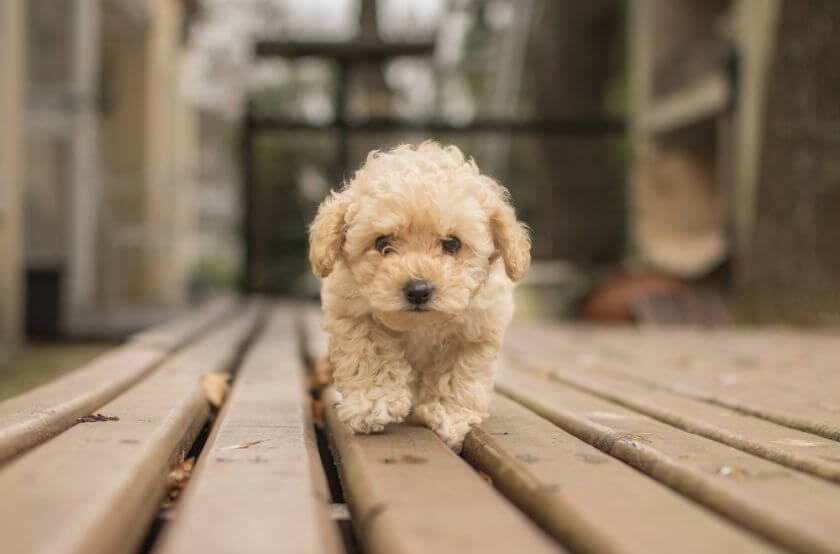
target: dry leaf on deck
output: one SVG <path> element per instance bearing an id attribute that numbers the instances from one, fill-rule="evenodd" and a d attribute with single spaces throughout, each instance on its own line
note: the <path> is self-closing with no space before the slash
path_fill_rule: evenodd
<path id="1" fill-rule="evenodd" d="M 95 413 L 89 415 L 83 416 L 77 419 L 78 423 L 102 422 L 111 421 L 119 421 L 119 417 L 115 416 L 109 416 L 99 413 Z"/>
<path id="2" fill-rule="evenodd" d="M 484 472 L 480 470 L 477 470 L 477 472 L 482 479 L 486 482 L 492 486 L 493 484 L 493 480 L 491 476 Z"/>
<path id="3" fill-rule="evenodd" d="M 322 358 L 315 361 L 312 373 L 309 380 L 309 390 L 313 393 L 317 392 L 329 385 L 332 381 L 332 367 L 328 359 Z"/>
<path id="4" fill-rule="evenodd" d="M 261 443 L 266 441 L 260 440 L 254 441 L 248 441 L 235 445 L 220 448 L 220 450 L 246 449 L 250 447 Z"/>
<path id="5" fill-rule="evenodd" d="M 167 487 L 169 491 L 169 498 L 172 499 L 176 498 L 180 492 L 186 485 L 190 477 L 194 467 L 195 461 L 195 457 L 190 457 L 181 462 L 178 466 L 171 470 L 167 476 Z"/>
<path id="6" fill-rule="evenodd" d="M 221 406 L 230 389 L 229 380 L 230 382 L 230 374 L 223 372 L 211 372 L 204 375 L 202 379 L 202 386 L 209 402 L 216 408 Z"/>
<path id="7" fill-rule="evenodd" d="M 323 429 L 324 425 L 324 419 L 323 415 L 324 409 L 323 401 L 319 400 L 312 400 L 311 404 L 312 414 L 313 420 L 315 424 L 319 429 Z"/>

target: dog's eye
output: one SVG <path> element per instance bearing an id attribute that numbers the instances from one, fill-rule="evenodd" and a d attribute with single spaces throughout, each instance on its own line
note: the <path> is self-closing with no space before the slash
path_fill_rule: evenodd
<path id="1" fill-rule="evenodd" d="M 381 236 L 376 239 L 375 244 L 376 250 L 385 255 L 386 255 L 394 251 L 390 244 L 391 238 L 388 236 Z"/>
<path id="2" fill-rule="evenodd" d="M 457 237 L 451 236 L 442 240 L 441 243 L 443 250 L 448 253 L 453 254 L 457 252 L 460 248 L 461 244 L 460 240 Z"/>

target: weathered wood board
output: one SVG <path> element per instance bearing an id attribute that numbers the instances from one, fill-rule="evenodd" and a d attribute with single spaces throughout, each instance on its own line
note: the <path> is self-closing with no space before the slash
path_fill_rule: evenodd
<path id="1" fill-rule="evenodd" d="M 840 548 L 840 509 L 840 488 L 829 482 L 809 476 L 697 435 L 691 434 L 611 402 L 551 380 L 508 368 L 500 377 L 498 388 L 501 392 L 549 420 L 570 433 L 646 473 L 666 485 L 750 529 L 787 548 L 802 552 L 837 552 Z"/>
<path id="2" fill-rule="evenodd" d="M 550 377 L 573 387 L 619 404 L 688 432 L 703 436 L 775 462 L 836 482 L 840 484 L 840 443 L 818 436 L 783 426 L 739 411 L 680 395 L 654 384 L 631 379 L 593 366 L 583 368 L 556 357 L 548 358 L 532 350 L 529 355 L 511 354 L 518 366 Z"/>
<path id="3" fill-rule="evenodd" d="M 338 420 L 334 406 L 338 399 L 333 389 L 327 389 L 324 396 L 327 425 L 357 535 L 367 553 L 395 554 L 406 552 L 464 553 L 559 552 L 563 550 L 496 491 L 428 429 L 408 424 L 390 426 L 383 434 L 354 435 Z"/>
<path id="4" fill-rule="evenodd" d="M 0 463 L 60 433 L 75 424 L 78 418 L 90 414 L 146 376 L 174 349 L 185 344 L 199 333 L 218 321 L 234 305 L 231 297 L 213 302 L 172 323 L 148 331 L 148 336 L 156 339 L 135 341 L 102 355 L 74 372 L 23 394 L 0 403 Z"/>
<path id="5" fill-rule="evenodd" d="M 770 545 L 592 446 L 565 432 L 547 420 L 505 397 L 496 394 L 493 401 L 490 418 L 469 434 L 465 442 L 463 456 L 491 477 L 495 486 L 546 529 L 576 552 L 654 553 L 759 552 L 776 551 Z"/>
<path id="6" fill-rule="evenodd" d="M 547 327 L 511 330 L 508 340 L 509 349 L 525 356 L 552 357 L 556 362 L 563 361 L 583 369 L 594 368 L 624 376 L 708 403 L 718 405 L 835 441 L 840 440 L 840 374 L 830 360 L 839 355 L 836 338 L 829 336 L 809 336 L 799 333 L 681 330 L 632 331 L 628 330 Z"/>
<path id="7" fill-rule="evenodd" d="M 322 458 L 315 440 L 308 386 L 321 387 L 330 373 L 320 364 L 327 347 L 318 310 L 295 304 L 230 304 L 224 299 L 194 313 L 187 322 L 174 323 L 134 340 L 32 396 L 32 405 L 0 403 L 0 446 L 13 444 L 0 471 L 0 531 L 4 552 L 133 552 L 149 532 L 171 468 L 180 461 L 211 414 L 203 377 L 240 367 L 236 382 L 216 421 L 173 515 L 151 546 L 157 554 L 188 552 L 344 552 L 355 540 L 345 533 L 342 543 L 333 513 L 350 519 L 364 552 L 618 552 L 840 552 L 840 443 L 830 439 L 833 355 L 839 351 L 826 336 L 771 332 L 635 330 L 542 327 L 511 330 L 490 418 L 469 434 L 460 459 L 430 429 L 405 423 L 375 435 L 353 435 L 336 417 L 337 394 L 330 386 L 320 391 L 325 425 L 347 504 L 331 505 Z M 778 421 L 784 413 L 821 428 L 823 436 Z M 11 431 L 38 439 L 24 447 L 10 441 Z M 815 410 L 798 409 L 809 398 Z"/>
<path id="8" fill-rule="evenodd" d="M 76 371 L 23 394 L 0 403 L 0 463 L 58 434 L 76 424 L 78 418 L 90 414 L 151 372 L 165 357 L 165 353 L 153 348 L 125 346 L 103 354 Z"/>
<path id="9" fill-rule="evenodd" d="M 165 489 L 166 476 L 170 468 L 181 460 L 207 419 L 210 405 L 202 385 L 202 377 L 211 372 L 228 372 L 233 368 L 240 352 L 254 332 L 259 321 L 260 307 L 255 305 L 244 309 L 234 318 L 168 360 L 150 376 L 100 409 L 101 416 L 118 419 L 80 424 L 10 462 L 0 470 L 0 534 L 4 551 L 13 552 L 75 553 L 130 552 L 135 550 L 145 534 Z"/>
<path id="10" fill-rule="evenodd" d="M 341 551 L 337 529 L 328 512 L 329 495 L 315 440 L 308 396 L 305 386 L 296 325 L 292 305 L 281 305 L 273 310 L 265 330 L 246 354 L 232 391 L 205 446 L 174 520 L 165 533 L 157 553 L 199 552 L 204 553 L 260 553 L 265 552 L 324 553 Z"/>
<path id="11" fill-rule="evenodd" d="M 178 318 L 170 322 L 136 333 L 130 337 L 130 342 L 134 344 L 155 347 L 170 352 L 175 350 L 214 324 L 219 322 L 227 316 L 232 315 L 239 302 L 236 296 L 229 294 L 225 294 L 209 301 L 186 317 Z"/>

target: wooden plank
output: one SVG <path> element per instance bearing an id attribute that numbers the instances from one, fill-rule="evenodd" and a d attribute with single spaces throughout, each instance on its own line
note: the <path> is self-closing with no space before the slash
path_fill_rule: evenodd
<path id="1" fill-rule="evenodd" d="M 814 330 L 801 331 L 781 330 L 747 331 L 740 329 L 736 331 L 727 329 L 707 333 L 697 330 L 683 332 L 678 335 L 680 351 L 684 348 L 689 351 L 691 365 L 705 371 L 738 369 L 746 372 L 746 376 L 756 375 L 761 380 L 769 379 L 773 382 L 794 387 L 798 390 L 826 398 L 838 398 L 826 389 L 826 384 L 831 383 L 840 387 L 840 376 L 837 371 L 837 360 L 840 355 L 840 333 Z M 677 361 L 686 357 L 684 353 L 666 351 L 671 359 Z M 791 379 L 792 373 L 809 378 Z M 714 344 L 716 348 L 710 349 L 710 344 Z"/>
<path id="2" fill-rule="evenodd" d="M 22 0 L 8 0 L 0 3 L 0 122 L 0 229 L 0 258 L 2 262 L 0 269 L 0 364 L 4 364 L 19 347 L 24 335 L 25 224 L 32 222 L 26 215 L 25 204 L 27 196 L 26 167 L 28 144 L 25 139 L 31 123 L 26 112 L 27 92 L 26 68 L 27 62 L 27 36 L 30 31 L 27 24 L 27 3 Z"/>
<path id="3" fill-rule="evenodd" d="M 303 305 L 299 312 L 299 325 L 303 338 L 303 343 L 304 355 L 308 358 L 310 363 L 316 363 L 327 358 L 328 336 L 325 331 L 321 328 L 322 314 L 320 306 L 314 305 Z"/>
<path id="4" fill-rule="evenodd" d="M 166 357 L 160 350 L 143 347 L 127 346 L 107 352 L 75 371 L 35 389 L 0 403 L 0 463 L 7 460 L 75 425 L 80 417 L 90 414 L 147 375 Z"/>
<path id="5" fill-rule="evenodd" d="M 64 553 L 131 552 L 138 547 L 163 495 L 167 471 L 182 458 L 208 417 L 209 405 L 201 378 L 208 373 L 230 371 L 259 321 L 259 306 L 251 305 L 232 320 L 176 355 L 145 380 L 101 408 L 101 414 L 118 420 L 80 424 L 14 460 L 0 470 L 0 533 L 5 551 Z"/>
<path id="6" fill-rule="evenodd" d="M 729 108 L 731 100 L 731 87 L 725 71 L 719 70 L 699 78 L 685 86 L 681 89 L 651 103 L 646 123 L 646 130 L 651 133 L 660 134 L 675 131 L 722 114 Z"/>
<path id="7" fill-rule="evenodd" d="M 466 437 L 462 456 L 493 478 L 493 484 L 547 530 L 576 552 L 650 553 L 697 552 L 767 552 L 775 550 L 769 545 L 595 448 L 559 429 L 551 423 L 503 396 L 495 395 L 490 418 Z"/>
<path id="8" fill-rule="evenodd" d="M 303 57 L 321 57 L 349 62 L 372 61 L 380 61 L 403 56 L 419 56 L 430 55 L 434 52 L 435 44 L 431 42 L 386 42 L 366 40 L 350 42 L 302 42 L 263 40 L 257 42 L 255 46 L 255 55 L 259 57 L 281 57 L 293 59 Z"/>
<path id="9" fill-rule="evenodd" d="M 608 401 L 524 372 L 507 369 L 498 380 L 498 390 L 579 438 L 624 461 L 679 492 L 785 547 L 798 552 L 840 552 L 840 539 L 837 532 L 840 527 L 840 488 L 830 483 L 792 470 L 699 436 L 690 434 Z"/>
<path id="10" fill-rule="evenodd" d="M 392 426 L 380 435 L 353 435 L 337 418 L 335 407 L 338 397 L 331 387 L 324 392 L 326 421 L 357 536 L 366 552 L 392 554 L 406 552 L 466 553 L 557 552 L 563 550 L 487 484 L 427 428 L 405 424 Z"/>
<path id="11" fill-rule="evenodd" d="M 356 133 L 405 132 L 419 132 L 439 134 L 457 133 L 462 134 L 516 133 L 529 134 L 548 134 L 580 136 L 595 136 L 621 133 L 626 127 L 623 119 L 611 117 L 585 118 L 561 118 L 557 117 L 516 120 L 489 118 L 476 118 L 464 126 L 441 120 L 430 120 L 424 121 L 393 117 L 372 117 L 361 120 L 338 119 L 322 124 L 317 124 L 304 120 L 274 115 L 260 115 L 251 118 L 250 123 L 252 132 L 271 131 L 286 131 L 331 132 L 342 130 Z"/>
<path id="12" fill-rule="evenodd" d="M 596 328 L 577 335 L 574 339 L 579 348 L 585 340 L 589 352 L 597 356 L 603 354 L 618 361 L 628 361 L 628 368 L 638 372 L 670 368 L 672 372 L 694 374 L 711 377 L 720 384 L 733 385 L 733 372 L 741 373 L 736 380 L 751 386 L 758 382 L 765 382 L 782 389 L 791 389 L 822 399 L 836 399 L 831 390 L 826 390 L 825 384 L 829 382 L 840 386 L 840 376 L 836 370 L 836 361 L 840 351 L 838 333 L 795 332 L 776 330 L 761 330 L 723 329 L 713 330 L 692 328 L 660 330 L 656 332 L 606 332 Z M 543 334 L 555 340 L 559 338 L 550 332 Z M 799 378 L 790 379 L 793 371 Z"/>
<path id="13" fill-rule="evenodd" d="M 840 440 L 840 401 L 836 392 L 840 384 L 840 374 L 819 363 L 821 355 L 813 356 L 814 363 L 796 363 L 791 359 L 774 361 L 774 352 L 797 348 L 785 344 L 800 340 L 795 335 L 779 333 L 753 334 L 751 340 L 764 345 L 748 357 L 737 349 L 729 352 L 721 351 L 727 343 L 751 336 L 739 332 L 685 331 L 625 332 L 600 329 L 578 330 L 536 329 L 512 329 L 508 342 L 509 348 L 524 350 L 542 349 L 542 355 L 577 360 L 581 364 L 629 377 L 645 384 L 659 386 L 678 394 L 745 413 L 788 427 L 836 441 Z"/>
<path id="14" fill-rule="evenodd" d="M 196 333 L 219 320 L 232 306 L 232 297 L 211 304 L 170 324 L 149 331 L 147 337 L 157 337 L 153 340 L 137 340 L 98 357 L 78 370 L 23 394 L 0 403 L 0 463 L 58 434 L 76 424 L 78 419 L 95 411 L 149 374 L 172 350 L 194 337 Z"/>
<path id="15" fill-rule="evenodd" d="M 159 348 L 170 352 L 175 350 L 215 323 L 232 313 L 238 302 L 234 295 L 223 294 L 191 312 L 188 316 L 176 319 L 170 322 L 134 334 L 130 339 L 130 343 Z"/>
<path id="16" fill-rule="evenodd" d="M 575 334 L 591 343 L 611 349 L 617 354 L 631 352 L 637 356 L 676 362 L 692 370 L 704 365 L 744 366 L 765 374 L 788 375 L 792 366 L 801 367 L 810 373 L 816 371 L 826 376 L 836 375 L 834 363 L 840 351 L 840 333 L 814 330 L 798 331 L 783 329 L 769 329 L 727 328 L 707 329 L 686 327 L 659 330 L 655 332 L 629 329 L 625 331 L 599 328 L 584 330 Z M 555 328 L 563 334 L 571 332 L 570 328 L 556 327 L 545 332 L 553 335 Z M 807 380 L 798 380 L 790 384 L 806 387 L 811 382 Z M 646 347 L 639 350 L 640 343 Z"/>
<path id="17" fill-rule="evenodd" d="M 272 552 L 318 553 L 340 551 L 337 527 L 328 514 L 329 495 L 315 440 L 309 400 L 306 391 L 293 308 L 287 305 L 276 308 L 263 334 L 247 353 L 230 396 L 207 443 L 171 526 L 167 531 L 157 552 L 246 553 Z M 250 444 L 249 448 L 232 448 Z"/>
<path id="18" fill-rule="evenodd" d="M 514 353 L 510 354 L 518 365 L 549 376 L 566 384 L 629 408 L 688 432 L 714 440 L 755 455 L 835 482 L 840 483 L 840 443 L 773 423 L 741 412 L 679 395 L 654 383 L 643 383 L 600 370 L 596 365 L 584 368 L 554 357 L 549 359 L 531 349 L 527 356 Z"/>
<path id="19" fill-rule="evenodd" d="M 829 411 L 840 412 L 837 395 L 833 394 L 836 387 L 840 387 L 840 374 L 836 370 L 836 361 L 840 355 L 840 334 L 815 331 L 799 332 L 777 329 L 708 329 L 688 327 L 656 328 L 548 325 L 544 326 L 514 326 L 508 332 L 507 343 L 512 349 L 527 343 L 528 348 L 550 345 L 550 355 L 575 363 L 668 383 L 681 380 L 704 378 L 712 384 L 734 390 L 739 387 L 754 389 L 756 384 L 765 384 L 778 391 L 790 391 L 827 406 Z M 534 337 L 539 342 L 531 344 Z"/>

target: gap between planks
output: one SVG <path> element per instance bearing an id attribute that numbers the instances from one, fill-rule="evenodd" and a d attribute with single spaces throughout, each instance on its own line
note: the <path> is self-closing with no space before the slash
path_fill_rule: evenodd
<path id="1" fill-rule="evenodd" d="M 667 487 L 619 464 L 610 464 L 611 480 L 605 479 L 587 460 L 612 460 L 567 434 L 548 421 L 500 396 L 491 410 L 491 418 L 468 436 L 463 455 L 472 465 L 488 474 L 502 493 L 559 540 L 579 552 L 670 552 L 676 550 L 708 551 L 709 545 L 717 545 L 721 551 L 765 552 L 776 550 L 735 525 L 711 514 Z M 306 347 L 310 357 L 317 360 L 326 354 L 325 334 L 319 330 L 320 313 L 314 309 L 305 311 Z M 575 464 L 586 466 L 577 474 L 583 482 L 591 475 L 595 478 L 587 486 L 600 488 L 601 497 L 578 482 L 572 485 L 582 491 L 569 502 L 566 491 L 558 495 L 555 486 Z M 560 462 L 564 455 L 557 447 L 558 435 L 568 436 L 582 456 Z M 516 457 L 525 444 L 534 447 L 540 444 L 547 459 L 534 459 L 526 454 Z M 511 413 L 518 409 L 528 424 L 510 432 Z M 649 514 L 664 509 L 663 517 L 674 518 L 671 525 L 663 525 Z M 604 506 L 611 508 L 610 524 L 604 525 Z M 357 519 L 366 520 L 365 512 L 356 508 Z M 370 532 L 362 525 L 358 535 L 364 536 Z M 401 432 L 397 425 L 390 432 Z M 686 538 L 694 535 L 695 541 Z M 551 444 L 544 443 L 550 437 Z M 362 441 L 370 439 L 358 437 Z"/>
<path id="2" fill-rule="evenodd" d="M 379 435 L 354 435 L 339 421 L 335 412 L 338 395 L 331 386 L 321 392 L 327 433 L 358 539 L 366 552 L 390 554 L 394 552 L 477 552 L 485 553 L 518 551 L 531 552 L 564 552 L 563 547 L 550 539 L 536 525 L 495 490 L 486 485 L 471 466 L 457 456 L 429 429 L 409 424 L 392 425 Z M 317 306 L 302 309 L 300 323 L 304 351 L 313 366 L 327 358 L 327 337 L 320 327 L 322 315 Z"/>
<path id="3" fill-rule="evenodd" d="M 521 369 L 559 382 L 565 385 L 618 404 L 690 433 L 702 436 L 763 458 L 836 483 L 840 483 L 840 443 L 788 427 L 729 408 L 679 395 L 666 388 L 601 371 L 594 367 L 570 369 L 544 359 L 536 362 L 533 352 L 527 356 L 516 354 L 509 355 L 511 362 Z"/>
<path id="4" fill-rule="evenodd" d="M 544 528 L 575 552 L 592 553 L 653 554 L 723 552 L 769 552 L 775 550 L 766 543 L 661 484 L 582 441 L 512 400 L 496 393 L 493 399 L 490 417 L 466 436 L 463 455 L 471 464 L 490 476 L 497 488 Z"/>
<path id="5" fill-rule="evenodd" d="M 472 468 L 456 455 L 428 428 L 407 424 L 390 425 L 383 434 L 355 435 L 338 419 L 336 412 L 337 394 L 331 387 L 324 391 L 325 416 L 328 432 L 357 535 L 366 552 L 383 554 L 425 552 L 479 553 L 486 554 L 520 551 L 532 553 L 563 552 L 562 548 L 495 490 L 487 485 Z"/>
<path id="6" fill-rule="evenodd" d="M 191 314 L 147 332 L 157 338 L 152 341 L 142 340 L 130 342 L 104 354 L 65 376 L 16 397 L 0 402 L 0 464 L 57 435 L 76 424 L 79 418 L 90 414 L 149 375 L 165 361 L 168 355 L 192 341 L 201 332 L 213 326 L 230 313 L 235 299 L 226 296 L 202 306 Z"/>
<path id="7" fill-rule="evenodd" d="M 823 361 L 798 366 L 795 379 L 791 379 L 790 360 L 802 357 L 796 355 L 796 344 L 806 344 L 818 351 L 830 349 L 830 337 L 811 337 L 807 335 L 751 331 L 704 331 L 690 330 L 624 331 L 600 328 L 571 329 L 557 326 L 546 328 L 511 328 L 507 344 L 521 351 L 527 345 L 525 356 L 549 357 L 555 364 L 560 360 L 583 369 L 593 368 L 619 377 L 775 423 L 782 426 L 840 442 L 840 426 L 837 422 L 840 405 L 830 383 L 840 386 L 835 371 L 831 379 L 825 375 Z M 763 345 L 763 354 L 743 352 L 745 344 L 752 347 Z M 784 363 L 767 354 L 768 350 L 779 351 Z M 720 343 L 730 349 L 726 352 L 717 352 Z M 812 358 L 822 360 L 818 352 Z M 780 364 L 786 370 L 780 375 Z"/>
<path id="8" fill-rule="evenodd" d="M 16 458 L 0 471 L 0 531 L 4 548 L 11 552 L 87 553 L 132 551 L 139 545 L 164 493 L 167 472 L 186 453 L 209 415 L 209 402 L 200 380 L 209 372 L 232 372 L 241 352 L 258 328 L 261 310 L 259 304 L 254 303 L 243 309 L 231 320 L 173 356 L 149 377 L 101 408 L 102 413 L 118 420 L 77 425 L 50 441 Z"/>
<path id="9" fill-rule="evenodd" d="M 582 440 L 633 466 L 669 487 L 781 545 L 799 552 L 837 552 L 840 548 L 835 531 L 840 527 L 840 488 L 823 480 L 799 473 L 725 445 L 683 431 L 593 395 L 521 371 L 507 370 L 499 379 L 497 388 L 501 393 L 528 408 Z"/>
<path id="10" fill-rule="evenodd" d="M 293 304 L 281 304 L 274 308 L 264 331 L 245 355 L 232 390 L 217 420 L 183 498 L 178 505 L 175 519 L 164 532 L 154 551 L 159 554 L 185 552 L 252 553 L 284 551 L 302 553 L 341 552 L 337 529 L 328 512 L 329 494 L 315 439 L 308 396 L 304 383 L 304 374 Z"/>

